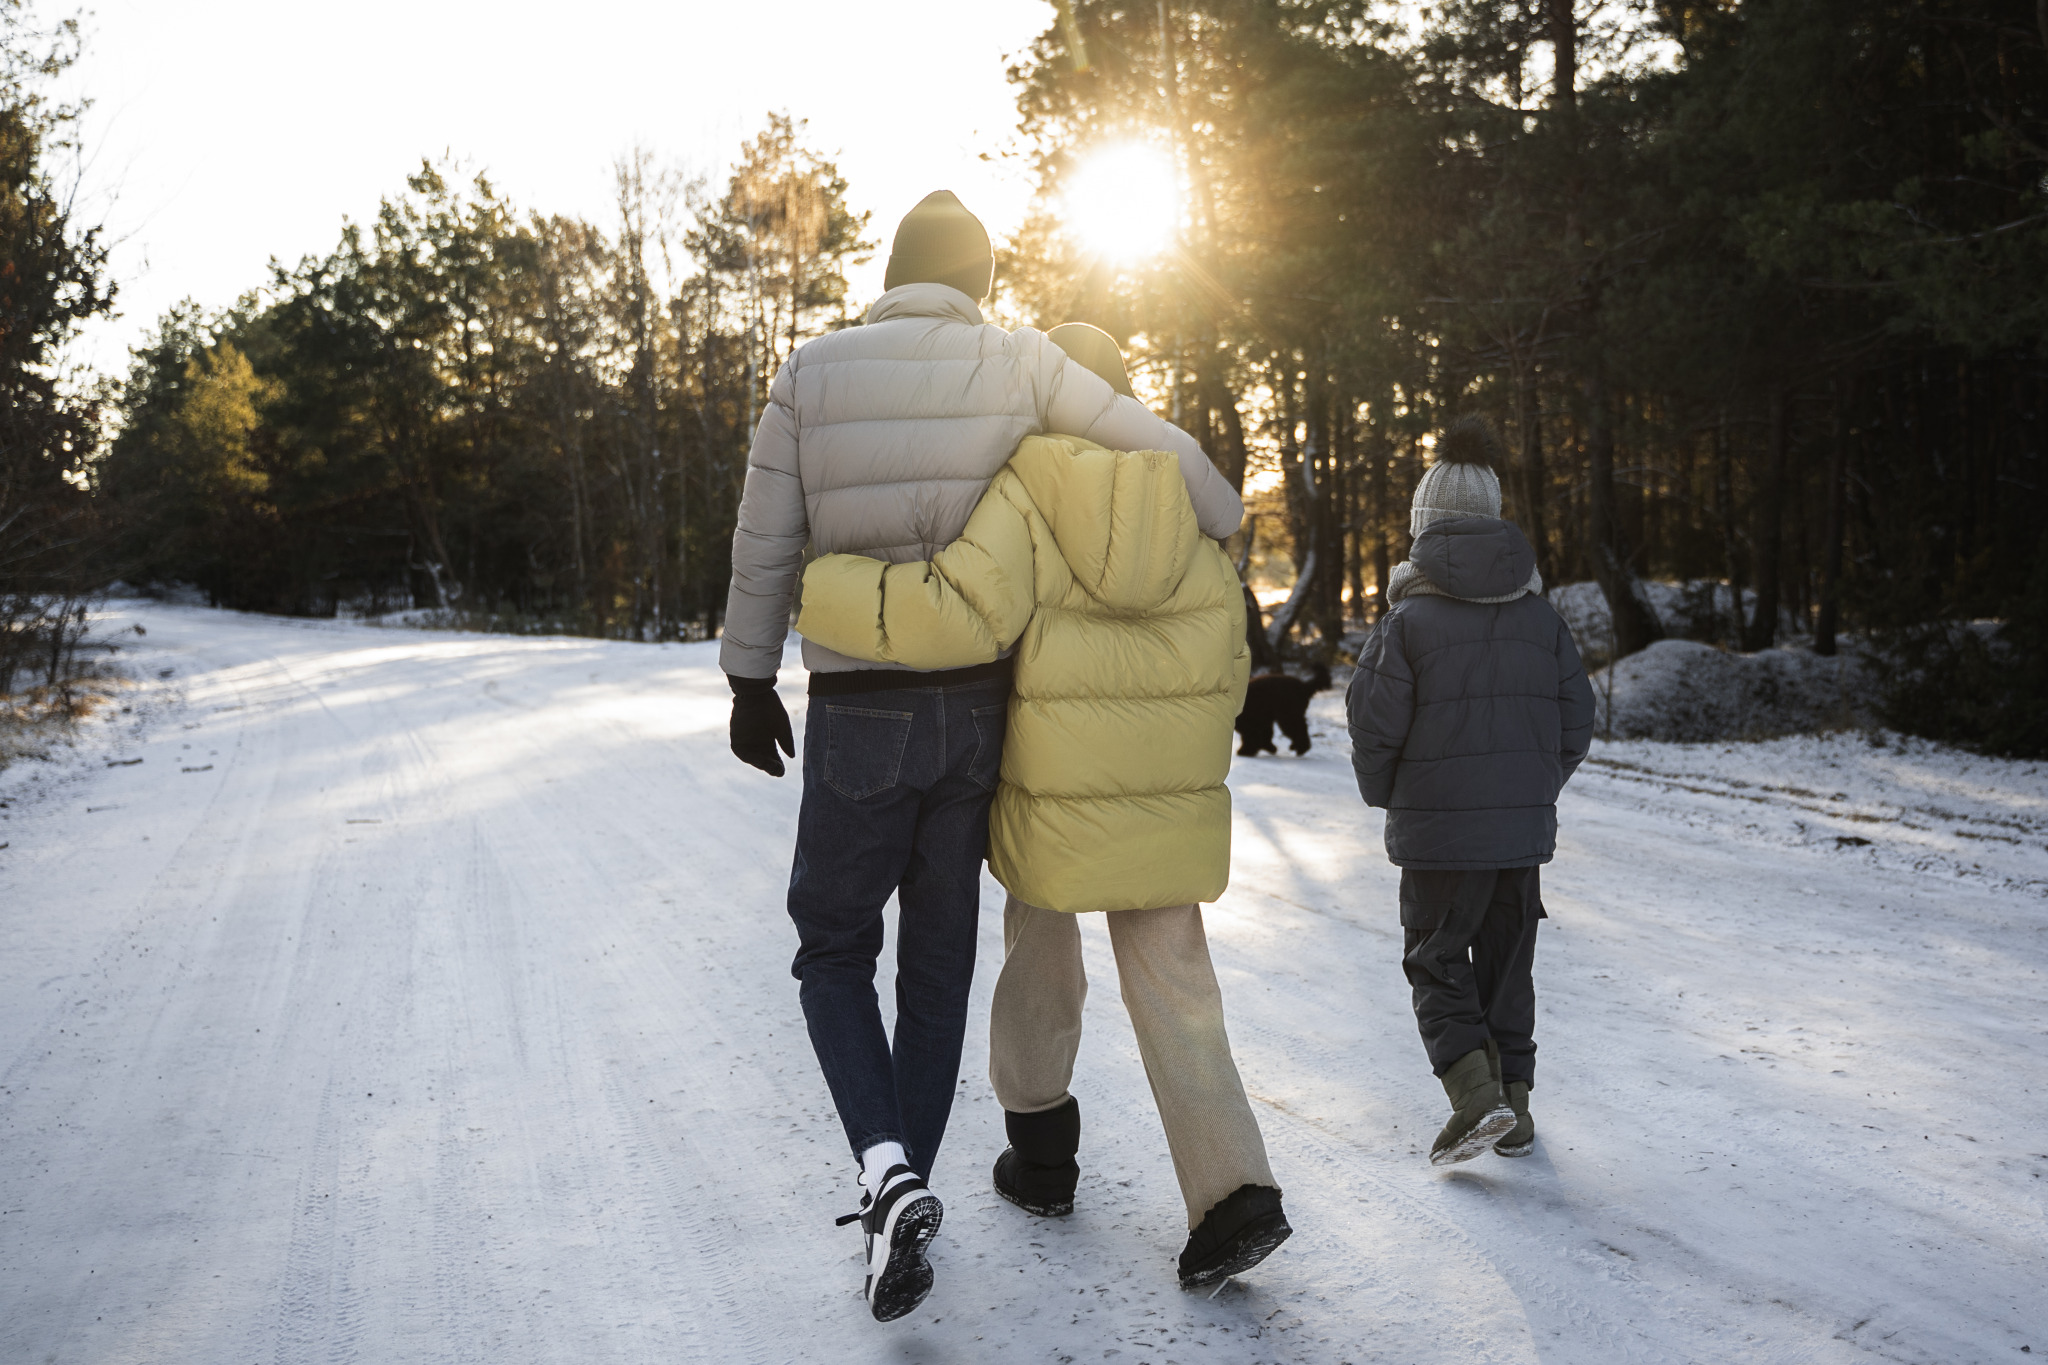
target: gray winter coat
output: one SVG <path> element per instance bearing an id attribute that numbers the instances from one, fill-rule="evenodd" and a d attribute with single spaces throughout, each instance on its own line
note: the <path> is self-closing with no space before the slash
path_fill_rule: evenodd
<path id="1" fill-rule="evenodd" d="M 1594 713 L 1594 697 L 1568 628 L 1548 601 L 1528 591 L 1535 565 L 1533 550 L 1517 528 L 1503 520 L 1472 518 L 1435 522 L 1417 538 L 1411 560 L 1427 586 L 1412 586 L 1374 627 L 1362 648 L 1346 700 L 1355 771 L 1365 802 L 1386 810 L 1385 843 L 1392 863 L 1422 870 L 1484 870 L 1548 863 L 1555 850 L 1557 795 L 1589 749 Z"/>
<path id="2" fill-rule="evenodd" d="M 798 348 L 778 373 L 754 439 L 733 544 L 733 568 L 720 661 L 727 674 L 765 679 L 777 673 L 808 544 L 816 554 L 851 553 L 898 563 L 926 559 L 958 537 L 989 483 L 1027 435 L 1051 432 L 1080 436 L 1115 450 L 1164 450 L 1177 455 L 1201 531 L 1219 540 L 1238 528 L 1242 502 L 1193 439 L 1075 362 L 1036 329 L 1009 332 L 985 323 L 977 304 L 955 288 L 918 282 L 889 290 L 869 311 L 865 325 L 825 335 Z M 803 662 L 813 672 L 902 667 L 850 658 L 805 640 Z"/>

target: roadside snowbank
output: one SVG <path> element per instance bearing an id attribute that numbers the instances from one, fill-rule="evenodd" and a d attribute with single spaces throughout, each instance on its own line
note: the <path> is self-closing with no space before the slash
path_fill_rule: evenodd
<path id="1" fill-rule="evenodd" d="M 1872 725 L 1879 682 L 1878 672 L 1858 649 L 1848 644 L 1832 658 L 1796 646 L 1741 655 L 1692 640 L 1666 639 L 1593 674 L 1597 729 L 1615 738 L 1691 742 L 1766 738 Z"/>
<path id="2" fill-rule="evenodd" d="M 124 732 L 137 732 L 173 701 L 164 694 L 176 691 L 163 685 L 175 669 L 153 678 L 118 657 L 127 643 L 94 637 L 88 641 L 76 670 L 58 686 L 34 685 L 10 694 L 0 694 L 0 804 L 21 781 L 37 779 L 64 767 L 70 757 L 102 757 Z M 96 614 L 101 621 L 130 604 L 113 602 Z"/>

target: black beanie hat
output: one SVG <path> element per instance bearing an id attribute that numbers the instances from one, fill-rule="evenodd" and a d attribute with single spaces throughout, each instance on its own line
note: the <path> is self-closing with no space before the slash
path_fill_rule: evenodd
<path id="1" fill-rule="evenodd" d="M 948 285 L 979 301 L 991 291 L 994 262 L 991 242 L 981 222 L 948 190 L 938 190 L 926 196 L 898 224 L 885 274 L 884 290 L 915 282 L 933 282 Z"/>
<path id="2" fill-rule="evenodd" d="M 1071 322 L 1053 328 L 1047 335 L 1068 357 L 1107 381 L 1115 391 L 1123 395 L 1135 397 L 1120 350 L 1111 336 L 1101 329 L 1085 323 Z"/>

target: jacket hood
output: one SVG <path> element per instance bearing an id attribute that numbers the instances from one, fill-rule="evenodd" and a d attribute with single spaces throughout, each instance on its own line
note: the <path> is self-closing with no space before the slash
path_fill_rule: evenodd
<path id="1" fill-rule="evenodd" d="M 1536 566 L 1534 550 L 1515 525 L 1500 519 L 1473 517 L 1434 522 L 1416 538 L 1410 557 L 1425 578 L 1445 595 L 1467 599 L 1498 599 L 1517 594 L 1530 581 Z"/>
<path id="2" fill-rule="evenodd" d="M 1050 528 L 1060 552 L 1081 588 L 1110 609 L 1143 613 L 1157 608 L 1175 592 L 1188 572 L 1202 537 L 1175 454 L 1157 451 L 1114 452 L 1078 437 L 1035 436 L 1024 439 L 1010 464 Z"/>
<path id="3" fill-rule="evenodd" d="M 868 310 L 864 321 L 870 324 L 903 317 L 931 317 L 983 326 L 985 318 L 977 302 L 957 288 L 936 282 L 922 281 L 900 285 L 885 292 Z"/>

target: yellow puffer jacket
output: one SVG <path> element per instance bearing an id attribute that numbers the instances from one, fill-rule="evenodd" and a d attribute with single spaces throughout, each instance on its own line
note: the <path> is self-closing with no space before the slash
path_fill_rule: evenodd
<path id="1" fill-rule="evenodd" d="M 1157 907 L 1216 900 L 1228 883 L 1230 841 L 1229 768 L 1233 725 L 1250 675 L 1242 592 L 1229 558 L 1198 527 L 1175 455 L 1159 452 L 1113 452 L 1073 436 L 1027 437 L 977 505 L 960 539 L 927 561 L 892 565 L 853 555 L 822 556 L 806 570 L 798 633 L 844 655 L 934 670 L 991 661 L 1015 641 L 1015 676 L 1000 783 L 991 821 L 990 870 L 1009 891 L 1033 905 L 1073 912 Z"/>

